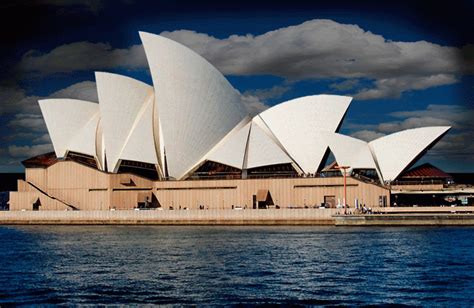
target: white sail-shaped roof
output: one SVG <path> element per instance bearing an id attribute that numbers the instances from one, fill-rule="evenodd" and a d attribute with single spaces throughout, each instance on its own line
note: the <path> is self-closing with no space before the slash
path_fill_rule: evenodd
<path id="1" fill-rule="evenodd" d="M 284 151 L 259 125 L 252 121 L 248 143 L 247 158 L 245 169 L 249 169 L 264 166 L 288 163 L 293 163 L 292 159 L 287 155 Z"/>
<path id="2" fill-rule="evenodd" d="M 96 155 L 99 167 L 100 170 L 107 171 L 106 169 L 105 154 L 105 144 L 103 131 L 100 118 L 99 119 L 96 135 Z"/>
<path id="3" fill-rule="evenodd" d="M 221 73 L 203 58 L 185 46 L 162 36 L 140 32 L 153 82 L 153 87 L 128 77 L 107 73 L 96 73 L 99 104 L 74 99 L 49 99 L 39 101 L 40 105 L 57 157 L 65 157 L 68 150 L 94 156 L 101 170 L 117 173 L 121 159 L 148 163 L 156 165 L 160 178 L 183 179 L 206 161 L 210 160 L 241 169 L 248 169 L 279 164 L 291 163 L 298 173 L 316 173 L 327 150 L 331 150 L 339 165 L 346 165 L 354 169 L 376 169 L 383 181 L 392 181 L 445 133 L 450 127 L 430 127 L 407 130 L 383 137 L 369 143 L 336 133 L 353 98 L 333 95 L 317 95 L 298 98 L 277 105 L 259 114 L 252 119 L 246 118 L 246 110 L 239 92 L 235 90 Z"/>
<path id="4" fill-rule="evenodd" d="M 46 123 L 47 128 L 57 157 L 64 157 L 68 151 L 78 152 L 96 157 L 96 133 L 99 116 L 99 104 L 86 101 L 71 99 L 46 99 L 39 101 L 40 108 Z"/>
<path id="5" fill-rule="evenodd" d="M 447 126 L 441 126 L 439 127 L 425 127 L 405 130 L 382 137 L 370 142 L 369 145 L 381 173 L 384 181 L 391 181 L 396 179 L 399 174 L 403 171 L 428 148 L 432 145 L 451 128 Z"/>
<path id="6" fill-rule="evenodd" d="M 101 117 L 101 125 L 103 130 L 106 154 L 108 167 L 110 171 L 117 171 L 120 159 L 125 159 L 150 163 L 157 164 L 155 145 L 154 143 L 152 122 L 153 120 L 152 106 L 153 96 L 153 87 L 132 78 L 110 73 L 96 72 L 96 79 L 99 101 Z M 146 110 L 147 114 L 143 114 Z"/>
<path id="7" fill-rule="evenodd" d="M 289 155 L 299 166 L 306 173 L 315 173 L 324 156 L 328 145 L 325 139 L 319 138 L 318 132 L 336 132 L 346 112 L 352 98 L 343 96 L 327 95 L 316 95 L 314 96 L 308 96 L 288 101 L 275 106 L 261 113 L 260 116 L 274 135 L 283 146 Z"/>
<path id="8" fill-rule="evenodd" d="M 153 125 L 152 121 L 153 117 L 153 100 L 149 100 L 142 108 L 137 117 L 130 133 L 126 141 L 123 149 L 120 155 L 120 159 L 123 159 L 144 162 L 157 165 L 158 163 L 153 137 Z"/>
<path id="9" fill-rule="evenodd" d="M 151 33 L 140 32 L 151 73 L 155 90 L 155 112 L 159 117 L 162 133 L 166 158 L 169 177 L 180 179 L 194 166 L 225 136 L 245 117 L 245 109 L 241 102 L 240 95 L 229 83 L 222 74 L 203 58 L 188 48 L 172 40 Z"/>
<path id="10" fill-rule="evenodd" d="M 249 117 L 248 120 L 241 122 L 243 124 L 238 125 L 238 127 L 230 132 L 216 147 L 205 159 L 217 162 L 240 169 L 244 168 L 243 167 L 244 160 L 251 123 Z"/>
<path id="11" fill-rule="evenodd" d="M 350 174 L 351 170 L 356 169 L 376 169 L 376 165 L 369 147 L 368 143 L 364 141 L 351 137 L 336 133 L 321 133 L 326 139 L 331 151 L 334 155 L 339 166 L 349 166 L 348 173 Z"/>

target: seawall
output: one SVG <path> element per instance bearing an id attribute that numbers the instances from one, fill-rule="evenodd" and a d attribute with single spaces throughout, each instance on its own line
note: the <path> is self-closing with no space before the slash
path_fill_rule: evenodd
<path id="1" fill-rule="evenodd" d="M 407 213 L 405 214 L 383 214 L 363 215 L 341 216 L 335 216 L 335 225 L 338 226 L 445 226 L 454 225 L 459 226 L 463 225 L 474 226 L 474 214 L 458 213 L 438 213 L 434 214 L 412 213 Z"/>
<path id="2" fill-rule="evenodd" d="M 90 225 L 118 224 L 119 225 L 140 225 L 144 224 L 157 225 L 334 225 L 335 220 L 333 215 L 340 210 L 332 209 L 269 209 L 265 210 L 138 210 L 96 211 L 10 211 L 0 212 L 0 224 L 45 224 Z"/>
<path id="3" fill-rule="evenodd" d="M 238 210 L 129 210 L 104 211 L 0 211 L 0 225 L 36 225 L 47 224 L 70 225 L 324 225 L 347 226 L 411 226 L 474 225 L 473 207 L 458 207 L 455 213 L 452 208 L 437 208 L 431 207 L 422 212 L 420 208 L 416 208 L 414 212 L 409 212 L 409 208 L 394 208 L 381 214 L 359 215 L 338 215 L 344 210 L 336 209 L 294 209 Z M 374 209 L 378 211 L 383 209 Z"/>

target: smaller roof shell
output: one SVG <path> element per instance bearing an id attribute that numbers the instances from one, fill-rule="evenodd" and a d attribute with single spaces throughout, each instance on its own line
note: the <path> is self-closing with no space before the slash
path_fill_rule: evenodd
<path id="1" fill-rule="evenodd" d="M 305 173 L 315 173 L 321 162 L 328 146 L 327 141 L 319 135 L 319 132 L 335 132 L 337 131 L 351 101 L 351 97 L 332 95 L 313 95 L 299 98 L 288 101 L 275 106 L 263 112 L 259 115 L 272 133 L 278 140 L 288 154 Z"/>
<path id="2" fill-rule="evenodd" d="M 57 157 L 65 157 L 68 151 L 78 152 L 96 157 L 96 132 L 99 119 L 99 104 L 81 100 L 69 99 L 47 99 L 38 101 Z"/>
<path id="3" fill-rule="evenodd" d="M 447 126 L 439 126 L 437 127 L 425 127 L 406 130 L 382 137 L 373 141 L 369 142 L 369 146 L 377 164 L 384 181 L 393 181 L 399 176 L 401 172 L 405 170 L 425 151 L 433 145 L 451 128 Z"/>

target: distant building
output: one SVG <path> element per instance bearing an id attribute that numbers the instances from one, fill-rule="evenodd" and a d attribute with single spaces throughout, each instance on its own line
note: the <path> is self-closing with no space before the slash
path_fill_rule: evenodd
<path id="1" fill-rule="evenodd" d="M 140 204 L 165 207 L 212 208 L 228 208 L 232 205 L 255 207 L 263 201 L 258 196 L 258 191 L 269 191 L 264 199 L 278 206 L 317 206 L 342 202 L 341 180 L 332 176 L 341 174 L 323 171 L 327 156 L 331 152 L 340 166 L 349 166 L 348 193 L 346 204 L 353 206 L 364 203 L 383 206 L 389 204 L 389 189 L 385 185 L 395 180 L 448 131 L 450 127 L 426 127 L 402 131 L 368 142 L 337 133 L 351 101 L 351 97 L 331 95 L 315 95 L 298 98 L 279 104 L 252 117 L 248 116 L 240 94 L 230 84 L 220 72 L 200 56 L 181 44 L 161 36 L 140 32 L 154 86 L 117 74 L 97 72 L 96 77 L 99 103 L 68 99 L 46 99 L 39 102 L 56 153 L 25 160 L 26 181 L 19 181 L 19 192 L 12 193 L 10 209 L 22 209 L 36 203 L 37 209 L 93 209 L 132 208 Z"/>
<path id="2" fill-rule="evenodd" d="M 404 172 L 398 176 L 397 180 L 392 182 L 392 185 L 396 185 L 423 184 L 449 184 L 453 183 L 453 176 L 445 172 L 429 163 L 425 163 Z"/>

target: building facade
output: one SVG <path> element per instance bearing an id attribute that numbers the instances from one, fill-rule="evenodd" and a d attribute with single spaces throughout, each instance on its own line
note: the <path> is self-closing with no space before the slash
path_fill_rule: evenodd
<path id="1" fill-rule="evenodd" d="M 304 208 L 335 207 L 343 202 L 344 186 L 343 177 L 315 177 L 311 178 L 297 177 L 275 178 L 231 179 L 172 181 L 155 181 L 132 174 L 126 173 L 117 174 L 104 172 L 72 160 L 56 162 L 45 168 L 26 168 L 26 180 L 18 180 L 18 192 L 10 192 L 10 210 L 88 210 L 133 209 L 139 207 L 170 209 L 230 209 L 235 208 L 250 209 L 274 207 L 279 208 Z M 386 187 L 349 176 L 346 184 L 348 205 L 352 208 L 359 206 L 383 206 L 389 204 L 390 192 Z"/>
<path id="2" fill-rule="evenodd" d="M 381 207 L 390 204 L 387 184 L 393 181 L 446 133 L 451 127 L 426 127 L 402 131 L 367 142 L 343 135 L 338 132 L 351 101 L 351 97 L 331 95 L 316 95 L 297 98 L 274 106 L 256 115 L 248 115 L 241 95 L 218 70 L 203 58 L 185 46 L 158 35 L 140 32 L 154 86 L 124 76 L 103 72 L 95 73 L 99 103 L 68 99 L 46 99 L 39 102 L 53 145 L 55 152 L 26 160 L 26 180 L 18 182 L 18 192 L 11 192 L 10 210 L 28 209 L 131 209 L 143 204 L 147 207 L 200 209 L 241 207 L 252 208 L 275 206 L 295 207 L 334 206 L 344 203 L 352 207 L 362 204 Z M 325 163 L 330 152 L 347 176 L 347 200 L 343 200 L 343 180 L 324 173 Z"/>

